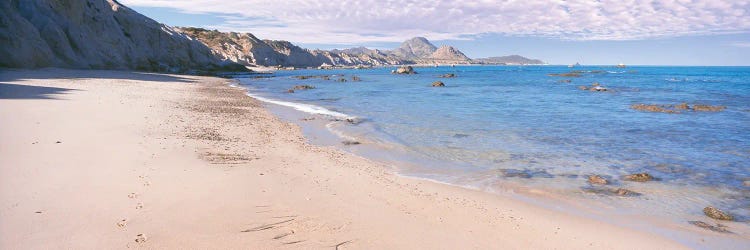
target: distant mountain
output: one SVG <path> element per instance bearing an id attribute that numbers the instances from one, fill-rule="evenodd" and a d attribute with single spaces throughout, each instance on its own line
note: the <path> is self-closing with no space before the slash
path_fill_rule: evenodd
<path id="1" fill-rule="evenodd" d="M 476 63 L 483 64 L 506 64 L 516 65 L 539 64 L 544 64 L 544 62 L 540 60 L 536 59 L 531 59 L 518 55 L 512 55 L 508 56 L 491 57 L 485 58 L 479 58 L 472 60 Z"/>
<path id="2" fill-rule="evenodd" d="M 472 59 L 469 58 L 456 48 L 450 46 L 444 45 L 439 48 L 430 55 L 429 58 L 437 61 L 460 62 L 467 62 Z"/>
<path id="3" fill-rule="evenodd" d="M 53 67 L 95 69 L 130 69 L 154 71 L 184 72 L 190 70 L 247 70 L 238 64 L 215 57 L 207 46 L 183 34 L 174 31 L 172 27 L 161 24 L 126 7 L 113 0 L 61 1 L 57 0 L 13 1 L 0 1 L 0 67 Z"/>
<path id="4" fill-rule="evenodd" d="M 413 59 L 428 58 L 438 49 L 434 45 L 429 42 L 426 38 L 422 37 L 415 37 L 402 43 L 399 48 L 392 51 L 393 54 L 407 59 Z"/>

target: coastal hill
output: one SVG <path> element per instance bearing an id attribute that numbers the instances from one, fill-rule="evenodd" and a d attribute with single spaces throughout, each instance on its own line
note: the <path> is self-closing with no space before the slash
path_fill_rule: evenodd
<path id="1" fill-rule="evenodd" d="M 414 59 L 427 58 L 431 56 L 437 49 L 434 45 L 429 42 L 426 38 L 422 37 L 416 37 L 403 42 L 400 47 L 392 51 L 392 54 L 399 56 L 406 59 Z"/>
<path id="2" fill-rule="evenodd" d="M 512 55 L 508 56 L 493 57 L 483 58 L 479 58 L 472 60 L 476 63 L 481 64 L 497 64 L 518 65 L 525 65 L 544 64 L 544 62 L 540 60 L 536 59 L 531 59 L 518 55 Z"/>
<path id="3" fill-rule="evenodd" d="M 413 64 L 464 64 L 477 63 L 500 64 L 539 64 L 543 62 L 514 56 L 473 60 L 454 47 L 448 46 L 437 47 L 424 37 L 416 37 L 403 42 L 399 47 L 392 50 L 383 50 L 361 47 L 337 50 L 313 50 L 302 48 L 287 41 L 261 39 L 250 33 L 224 32 L 190 27 L 171 27 L 157 22 L 113 0 L 58 1 L 52 0 L 35 0 L 31 1 L 0 1 L 0 67 L 34 68 L 47 67 L 90 69 L 124 69 L 165 72 L 224 71 L 245 71 L 247 66 L 315 67 L 322 66 L 375 66 Z"/>
<path id="4" fill-rule="evenodd" d="M 20 67 L 24 68 L 47 67 L 79 68 L 84 69 L 131 69 L 153 71 L 185 72 L 189 70 L 243 70 L 243 67 L 229 61 L 223 61 L 213 55 L 211 49 L 199 42 L 175 31 L 169 26 L 161 24 L 126 7 L 113 0 L 60 1 L 50 0 L 37 0 L 33 1 L 0 1 L 0 67 Z"/>
<path id="5" fill-rule="evenodd" d="M 450 46 L 442 46 L 438 48 L 423 37 L 416 37 L 403 42 L 400 47 L 393 50 L 382 50 L 359 47 L 347 49 L 321 50 L 311 50 L 302 48 L 287 41 L 271 40 L 262 40 L 249 33 L 223 32 L 191 27 L 177 27 L 176 30 L 196 39 L 204 43 L 211 48 L 216 56 L 226 60 L 230 60 L 248 66 L 314 67 L 323 65 L 340 66 L 354 66 L 361 65 L 374 66 L 412 64 L 434 64 L 438 63 L 465 64 L 474 62 L 459 50 Z"/>

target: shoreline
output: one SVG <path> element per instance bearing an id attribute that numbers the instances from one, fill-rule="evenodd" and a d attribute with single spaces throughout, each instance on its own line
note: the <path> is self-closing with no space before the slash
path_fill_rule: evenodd
<path id="1" fill-rule="evenodd" d="M 0 247 L 5 248 L 91 248 L 96 247 L 119 248 L 133 247 L 162 248 L 180 247 L 227 248 L 250 245 L 260 248 L 323 248 L 335 246 L 342 248 L 594 248 L 621 249 L 644 248 L 676 249 L 686 247 L 663 237 L 545 208 L 515 199 L 428 181 L 397 176 L 379 163 L 333 148 L 307 144 L 299 126 L 282 121 L 256 100 L 245 95 L 244 89 L 229 87 L 228 79 L 115 71 L 90 71 L 51 69 L 33 70 L 2 70 L 0 76 L 3 91 L 14 88 L 14 93 L 0 94 L 0 116 L 15 118 L 4 122 L 0 136 L 0 221 Z M 717 234 L 705 233 L 708 238 Z"/>
<path id="2" fill-rule="evenodd" d="M 269 110 L 284 121 L 292 123 L 300 127 L 308 143 L 320 146 L 330 147 L 362 157 L 386 166 L 401 178 L 406 178 L 501 196 L 553 210 L 649 233 L 660 235 L 693 247 L 698 247 L 709 238 L 713 243 L 712 247 L 730 248 L 736 239 L 747 242 L 743 235 L 747 235 L 748 228 L 743 220 L 732 222 L 720 222 L 728 226 L 734 235 L 716 235 L 706 234 L 705 230 L 690 224 L 689 221 L 715 221 L 706 217 L 698 210 L 694 213 L 683 213 L 660 209 L 657 205 L 661 197 L 641 199 L 594 193 L 583 188 L 562 190 L 530 184 L 531 179 L 505 179 L 495 184 L 485 184 L 456 183 L 445 180 L 435 179 L 441 174 L 435 176 L 425 175 L 425 170 L 413 170 L 427 166 L 433 166 L 440 163 L 433 160 L 417 159 L 413 155 L 383 144 L 391 144 L 395 143 L 375 140 L 368 135 L 339 134 L 343 131 L 335 131 L 330 128 L 329 124 L 337 124 L 343 126 L 358 126 L 318 113 L 298 110 L 294 105 L 276 103 L 290 101 L 262 97 Z M 681 189 L 685 187 L 673 186 L 663 182 L 654 182 L 640 185 L 641 191 L 663 195 L 669 190 Z M 250 97 L 263 96 L 261 92 L 253 92 L 251 85 L 239 84 L 247 90 Z M 290 102 L 299 105 L 319 105 L 300 102 Z M 347 145 L 346 141 L 362 142 L 355 145 Z M 441 170 L 442 175 L 448 174 L 448 170 Z"/>

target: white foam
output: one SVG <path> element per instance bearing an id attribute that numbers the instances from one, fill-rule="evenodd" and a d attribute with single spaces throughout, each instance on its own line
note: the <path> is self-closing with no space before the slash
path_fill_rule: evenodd
<path id="1" fill-rule="evenodd" d="M 302 112 L 313 114 L 327 115 L 330 116 L 346 120 L 357 120 L 357 117 L 334 111 L 318 106 L 308 104 L 291 102 L 272 99 L 260 96 L 247 92 L 246 95 L 247 95 L 261 101 L 282 106 L 289 107 Z"/>

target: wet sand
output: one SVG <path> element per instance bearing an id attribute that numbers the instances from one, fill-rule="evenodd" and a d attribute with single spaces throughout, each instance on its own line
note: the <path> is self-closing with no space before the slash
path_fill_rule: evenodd
<path id="1" fill-rule="evenodd" d="M 228 79 L 113 71 L 43 70 L 0 70 L 0 249 L 52 248 L 138 248 L 373 249 L 673 249 L 686 247 L 663 237 L 533 205 L 514 198 L 397 176 L 384 165 L 332 148 L 307 144 L 298 126 L 282 121 L 268 112 L 261 103 L 245 95 L 244 90 L 227 86 Z"/>

